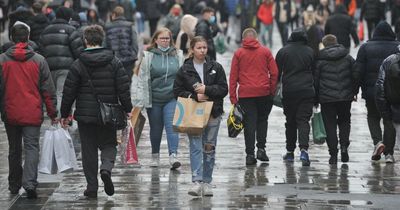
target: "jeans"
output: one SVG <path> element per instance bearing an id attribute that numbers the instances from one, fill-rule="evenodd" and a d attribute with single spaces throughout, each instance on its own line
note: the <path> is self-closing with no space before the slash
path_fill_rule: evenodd
<path id="1" fill-rule="evenodd" d="M 367 114 L 368 125 L 370 132 L 371 137 L 373 140 L 374 145 L 376 145 L 379 141 L 383 141 L 384 146 L 385 144 L 384 154 L 393 154 L 393 151 L 395 143 L 396 134 L 391 120 L 383 120 L 383 125 L 384 129 L 382 138 L 382 131 L 381 127 L 380 122 L 382 118 L 377 108 L 374 100 L 366 100 Z"/>
<path id="2" fill-rule="evenodd" d="M 148 108 L 147 111 L 150 127 L 150 137 L 152 148 L 152 153 L 154 154 L 160 152 L 160 147 L 164 126 L 166 131 L 169 154 L 170 155 L 173 153 L 177 153 L 179 141 L 179 137 L 178 133 L 173 130 L 173 120 L 175 109 L 176 104 L 176 100 L 174 99 L 165 104 L 157 104 L 153 103 L 152 108 Z"/>
<path id="3" fill-rule="evenodd" d="M 309 122 L 312 114 L 312 110 L 314 102 L 314 98 L 295 98 L 283 97 L 282 101 L 283 105 L 284 114 L 286 117 L 286 121 L 285 125 L 286 129 L 285 133 L 286 135 L 286 147 L 287 151 L 292 152 L 296 149 L 296 145 L 297 136 L 298 134 L 299 148 L 307 150 L 309 146 L 309 142 L 310 126 Z"/>
<path id="4" fill-rule="evenodd" d="M 198 181 L 206 183 L 211 183 L 212 179 L 212 175 L 215 162 L 215 153 L 219 128 L 221 120 L 221 117 L 214 118 L 210 117 L 207 127 L 203 131 L 202 135 L 198 136 L 189 135 L 190 147 L 190 160 L 192 175 L 192 182 Z"/>
<path id="5" fill-rule="evenodd" d="M 83 169 L 87 183 L 87 191 L 98 191 L 98 180 L 97 176 L 98 172 L 98 148 L 101 152 L 101 163 L 100 170 L 106 170 L 111 172 L 114 166 L 117 152 L 116 145 L 117 147 L 116 135 L 116 131 L 108 127 L 101 125 L 79 122 L 78 121 L 78 125 L 81 142 L 82 156 L 82 163 Z"/>
<path id="6" fill-rule="evenodd" d="M 327 142 L 329 150 L 330 155 L 337 155 L 338 151 L 337 145 L 338 147 L 337 127 L 339 127 L 339 133 L 340 143 L 341 147 L 347 148 L 350 144 L 349 140 L 350 130 L 351 125 L 350 124 L 351 112 L 350 114 L 351 105 L 351 101 L 339 101 L 341 102 L 321 103 L 321 111 L 327 136 Z"/>
<path id="7" fill-rule="evenodd" d="M 52 78 L 55 85 L 56 90 L 57 102 L 57 110 L 59 111 L 60 109 L 62 98 L 63 89 L 65 81 L 67 77 L 69 70 L 54 70 L 56 71 L 51 71 Z"/>
<path id="8" fill-rule="evenodd" d="M 9 175 L 8 179 L 10 187 L 20 188 L 21 184 L 25 190 L 37 189 L 36 188 L 38 184 L 37 179 L 38 173 L 39 151 L 40 126 L 20 126 L 10 125 L 6 123 L 5 126 L 8 139 L 9 147 L 9 153 L 8 157 L 9 165 Z M 24 163 L 24 167 L 22 170 L 22 139 L 24 143 L 25 160 Z"/>
<path id="9" fill-rule="evenodd" d="M 244 120 L 244 132 L 246 148 L 246 155 L 254 155 L 255 143 L 257 139 L 257 148 L 261 149 L 265 149 L 267 135 L 268 123 L 268 117 L 271 111 L 273 103 L 272 96 L 262 96 L 264 97 L 242 98 L 239 99 L 239 103 L 245 113 Z"/>
<path id="10" fill-rule="evenodd" d="M 272 38 L 273 30 L 273 23 L 269 25 L 263 24 L 265 23 L 260 23 L 260 40 L 262 41 L 263 45 L 266 45 L 267 43 L 267 39 L 266 41 L 265 35 L 267 35 L 268 39 L 269 48 L 272 48 L 273 44 Z"/>

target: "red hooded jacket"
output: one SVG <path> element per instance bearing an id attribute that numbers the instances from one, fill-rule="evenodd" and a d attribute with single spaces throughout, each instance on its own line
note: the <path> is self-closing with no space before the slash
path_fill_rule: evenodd
<path id="1" fill-rule="evenodd" d="M 243 40 L 242 47 L 235 52 L 232 60 L 229 83 L 230 100 L 232 104 L 237 104 L 238 98 L 246 98 L 273 95 L 275 94 L 278 76 L 278 71 L 276 63 L 269 49 L 260 45 L 256 39 L 251 39 L 247 38 Z M 237 88 L 238 90 L 238 97 L 237 94 Z"/>
<path id="2" fill-rule="evenodd" d="M 257 14 L 257 16 L 261 22 L 267 25 L 269 25 L 273 23 L 273 11 L 274 3 L 267 4 L 263 3 L 259 6 L 259 8 Z"/>
<path id="3" fill-rule="evenodd" d="M 43 112 L 42 105 L 45 104 L 48 116 L 52 119 L 56 118 L 57 114 L 56 107 L 56 98 L 54 85 L 51 76 L 48 65 L 44 58 L 28 47 L 27 43 L 18 43 L 4 53 L 0 55 L 0 108 L 3 121 L 11 125 L 30 126 L 40 126 L 43 120 Z"/>

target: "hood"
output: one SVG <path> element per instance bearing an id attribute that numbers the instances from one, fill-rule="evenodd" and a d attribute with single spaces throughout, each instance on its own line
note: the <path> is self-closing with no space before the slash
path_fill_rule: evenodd
<path id="1" fill-rule="evenodd" d="M 386 21 L 381 21 L 376 27 L 375 29 L 371 40 L 395 40 L 396 38 L 396 36 L 391 27 Z"/>
<path id="2" fill-rule="evenodd" d="M 320 51 L 319 58 L 321 60 L 337 60 L 342 58 L 348 55 L 349 51 L 349 50 L 344 47 L 343 45 L 337 44 L 325 48 Z"/>
<path id="3" fill-rule="evenodd" d="M 85 65 L 94 67 L 103 66 L 104 66 L 110 63 L 114 57 L 113 51 L 109 50 L 105 48 L 97 48 L 93 49 L 87 49 L 81 53 L 81 54 L 79 58 Z"/>
<path id="4" fill-rule="evenodd" d="M 6 55 L 10 57 L 14 60 L 19 61 L 25 61 L 29 59 L 34 55 L 34 51 L 28 45 L 28 43 L 17 43 L 6 51 Z"/>
<path id="5" fill-rule="evenodd" d="M 260 47 L 261 46 L 257 39 L 251 38 L 245 38 L 242 42 L 242 47 L 246 49 L 256 49 Z"/>
<path id="6" fill-rule="evenodd" d="M 168 55 L 173 56 L 177 55 L 177 51 L 174 47 L 170 47 L 166 52 L 164 52 L 157 48 L 152 48 L 148 50 L 148 51 L 158 55 Z"/>
<path id="7" fill-rule="evenodd" d="M 48 23 L 49 21 L 47 17 L 43 14 L 38 14 L 31 18 L 32 21 L 36 23 L 42 23 L 40 24 Z"/>
<path id="8" fill-rule="evenodd" d="M 290 36 L 288 40 L 288 42 L 304 42 L 302 43 L 307 44 L 308 40 L 307 35 L 305 30 L 301 29 L 297 29 L 293 31 Z"/>
<path id="9" fill-rule="evenodd" d="M 188 15 L 184 15 L 181 20 L 181 24 L 180 26 L 181 30 L 188 34 L 190 38 L 191 37 L 194 37 L 194 30 L 196 25 L 198 21 L 199 20 L 195 17 L 191 15 L 187 14 Z"/>

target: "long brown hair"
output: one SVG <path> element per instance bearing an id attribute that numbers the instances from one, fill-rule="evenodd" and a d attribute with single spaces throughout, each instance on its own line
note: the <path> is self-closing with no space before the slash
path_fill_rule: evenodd
<path id="1" fill-rule="evenodd" d="M 157 48 L 157 45 L 156 40 L 157 40 L 159 35 L 162 33 L 167 32 L 169 34 L 170 40 L 170 47 L 174 47 L 174 41 L 172 37 L 172 32 L 167 28 L 164 27 L 160 28 L 153 34 L 150 44 L 148 48 L 148 50 L 152 49 Z"/>
<path id="2" fill-rule="evenodd" d="M 207 41 L 203 36 L 196 36 L 192 38 L 190 42 L 189 57 L 192 58 L 194 57 L 193 50 L 196 44 L 196 43 L 201 42 L 205 42 L 208 46 Z"/>

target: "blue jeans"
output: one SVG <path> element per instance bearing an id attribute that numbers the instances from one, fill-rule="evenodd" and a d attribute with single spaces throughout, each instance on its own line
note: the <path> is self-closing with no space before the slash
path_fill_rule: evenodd
<path id="1" fill-rule="evenodd" d="M 176 100 L 174 99 L 165 104 L 152 104 L 152 108 L 147 108 L 147 112 L 149 120 L 150 128 L 150 137 L 152 148 L 152 153 L 160 153 L 160 146 L 164 127 L 165 127 L 167 138 L 169 154 L 174 153 L 176 154 L 178 149 L 179 137 L 178 133 L 174 132 L 172 122 L 173 124 L 174 111 L 175 113 Z"/>
<path id="2" fill-rule="evenodd" d="M 192 175 L 192 182 L 198 181 L 206 183 L 211 183 L 212 179 L 212 175 L 215 162 L 215 151 L 217 140 L 218 133 L 221 120 L 221 117 L 214 118 L 210 117 L 207 127 L 204 130 L 201 136 L 195 136 L 189 135 L 190 147 L 190 159 Z"/>
<path id="3" fill-rule="evenodd" d="M 263 45 L 267 45 L 267 40 L 270 48 L 272 48 L 273 44 L 272 38 L 273 30 L 273 24 L 269 24 L 269 25 L 262 23 L 260 23 L 260 37 Z M 268 40 L 265 37 L 266 34 L 268 38 Z"/>

